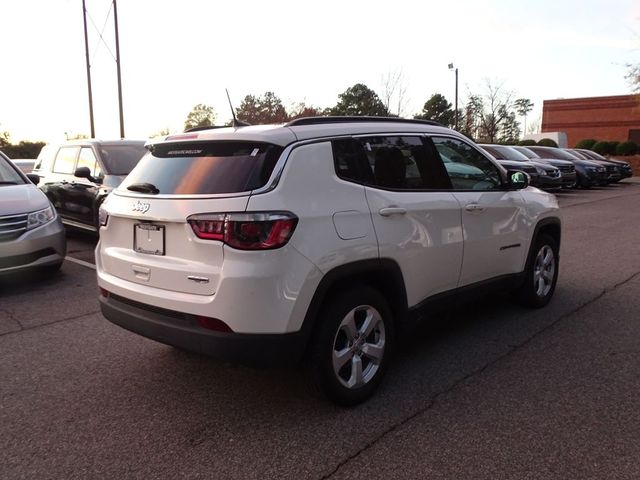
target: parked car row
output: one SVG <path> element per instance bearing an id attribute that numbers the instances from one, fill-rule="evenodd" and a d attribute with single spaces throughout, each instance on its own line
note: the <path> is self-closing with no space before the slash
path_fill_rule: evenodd
<path id="1" fill-rule="evenodd" d="M 631 167 L 628 162 L 608 159 L 588 150 L 559 148 L 536 146 L 509 146 L 484 144 L 480 146 L 506 168 L 516 168 L 520 164 L 522 170 L 530 175 L 532 185 L 548 190 L 577 187 L 586 188 L 593 186 L 614 183 L 633 175 Z"/>
<path id="2" fill-rule="evenodd" d="M 99 226 L 98 214 L 100 206 L 108 194 L 119 185 L 146 152 L 143 140 L 120 140 L 112 141 L 82 140 L 44 146 L 36 160 L 12 161 L 0 152 L 0 274 L 13 273 L 24 270 L 37 270 L 50 273 L 58 270 L 64 260 L 66 252 L 66 239 L 64 225 L 72 226 L 97 233 Z"/>

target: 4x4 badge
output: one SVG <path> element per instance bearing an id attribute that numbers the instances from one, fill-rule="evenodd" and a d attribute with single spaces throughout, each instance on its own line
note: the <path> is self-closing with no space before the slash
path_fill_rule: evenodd
<path id="1" fill-rule="evenodd" d="M 150 204 L 138 201 L 138 202 L 133 205 L 132 210 L 135 212 L 140 212 L 144 214 L 145 213 L 149 210 L 150 206 Z"/>

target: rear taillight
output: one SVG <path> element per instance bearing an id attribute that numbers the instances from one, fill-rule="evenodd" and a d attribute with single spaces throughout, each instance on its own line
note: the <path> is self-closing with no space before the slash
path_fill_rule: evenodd
<path id="1" fill-rule="evenodd" d="M 290 212 L 261 212 L 257 213 L 202 214 L 189 217 L 188 221 L 197 237 L 203 239 L 221 241 L 234 248 L 244 250 L 262 250 L 280 248 L 288 242 L 297 224 L 298 218 Z"/>

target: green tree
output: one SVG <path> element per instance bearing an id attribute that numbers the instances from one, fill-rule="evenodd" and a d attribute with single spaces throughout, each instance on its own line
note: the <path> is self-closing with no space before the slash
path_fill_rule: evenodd
<path id="1" fill-rule="evenodd" d="M 389 116 L 389 112 L 376 93 L 365 85 L 358 83 L 349 88 L 339 95 L 339 100 L 337 104 L 328 110 L 328 114 L 334 116 Z"/>
<path id="2" fill-rule="evenodd" d="M 185 130 L 192 128 L 199 127 L 212 126 L 215 124 L 216 116 L 213 107 L 203 104 L 197 104 L 188 115 L 184 125 Z"/>
<path id="3" fill-rule="evenodd" d="M 504 144 L 509 145 L 513 145 L 519 140 L 520 134 L 519 122 L 517 120 L 515 112 L 511 111 L 510 110 L 504 118 L 502 126 L 499 133 L 498 142 Z"/>
<path id="4" fill-rule="evenodd" d="M 462 110 L 462 115 L 459 115 L 459 132 L 474 140 L 479 137 L 482 111 L 484 110 L 484 105 L 483 98 L 479 95 L 471 94 L 469 98 Z"/>
<path id="5" fill-rule="evenodd" d="M 517 145 L 522 146 L 533 146 L 537 145 L 536 141 L 532 139 L 526 139 L 518 142 Z"/>
<path id="6" fill-rule="evenodd" d="M 261 124 L 280 123 L 285 122 L 288 118 L 286 110 L 279 97 L 272 92 L 268 91 L 259 97 L 252 95 L 247 95 L 243 100 L 237 112 L 237 118 L 242 121 L 252 124 Z"/>
<path id="7" fill-rule="evenodd" d="M 11 144 L 9 132 L 5 131 L 0 131 L 0 149 L 4 149 L 9 145 Z"/>
<path id="8" fill-rule="evenodd" d="M 518 114 L 524 118 L 524 125 L 523 130 L 526 134 L 526 118 L 528 113 L 533 109 L 534 103 L 529 99 L 523 98 L 519 98 L 514 101 L 514 106 Z"/>
<path id="9" fill-rule="evenodd" d="M 440 123 L 445 126 L 450 127 L 454 126 L 455 112 L 452 108 L 452 104 L 446 100 L 446 99 L 441 93 L 434 93 L 427 101 L 424 105 L 422 111 L 414 116 L 415 119 L 432 120 Z"/>

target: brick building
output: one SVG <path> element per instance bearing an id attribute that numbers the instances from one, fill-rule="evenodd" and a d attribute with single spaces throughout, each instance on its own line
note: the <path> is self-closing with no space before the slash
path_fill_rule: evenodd
<path id="1" fill-rule="evenodd" d="M 613 141 L 620 141 L 633 140 L 640 144 L 640 95 L 623 95 L 621 96 L 591 97 L 570 99 L 548 100 L 543 101 L 542 132 L 563 132 L 567 133 L 568 146 L 573 147 L 581 140 L 591 138 L 598 140 Z"/>

